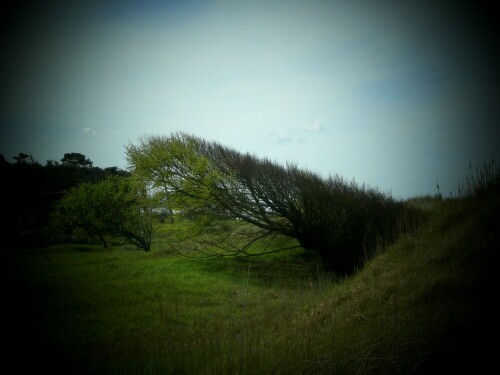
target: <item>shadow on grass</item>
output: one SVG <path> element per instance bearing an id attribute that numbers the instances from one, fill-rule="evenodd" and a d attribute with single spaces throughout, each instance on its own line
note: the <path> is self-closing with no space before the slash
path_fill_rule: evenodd
<path id="1" fill-rule="evenodd" d="M 287 253 L 248 257 L 249 256 L 240 256 L 232 258 L 211 258 L 200 260 L 191 260 L 200 271 L 211 273 L 217 273 L 236 282 L 241 282 L 248 278 L 248 282 L 252 285 L 259 286 L 281 286 L 285 285 L 292 288 L 301 288 L 306 282 L 310 284 L 326 280 L 332 281 L 336 279 L 332 273 L 323 271 L 317 254 L 300 249 L 291 251 Z"/>

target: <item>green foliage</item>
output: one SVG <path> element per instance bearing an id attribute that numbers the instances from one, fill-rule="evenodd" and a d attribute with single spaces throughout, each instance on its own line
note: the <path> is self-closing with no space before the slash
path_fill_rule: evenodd
<path id="1" fill-rule="evenodd" d="M 132 180 L 115 176 L 97 183 L 84 183 L 75 188 L 62 198 L 56 208 L 56 219 L 66 228 L 70 229 L 81 228 L 90 236 L 97 236 L 105 248 L 108 246 L 105 236 L 121 237 L 146 251 L 150 249 L 152 232 L 152 210 L 149 204 L 147 196 Z"/>
<path id="2" fill-rule="evenodd" d="M 197 151 L 198 141 L 194 138 L 180 134 L 169 137 L 148 137 L 141 140 L 138 146 L 131 145 L 127 146 L 127 156 L 129 163 L 134 169 L 134 176 L 145 184 L 149 184 L 159 204 L 163 203 L 171 210 L 188 210 L 193 213 L 204 208 L 211 203 L 211 189 L 217 181 L 217 172 L 210 167 L 208 159 Z"/>
<path id="3" fill-rule="evenodd" d="M 214 258 L 196 262 L 164 252 L 155 246 L 150 253 L 134 252 L 119 246 L 103 253 L 93 246 L 60 245 L 48 248 L 0 253 L 6 279 L 4 300 L 9 319 L 6 350 L 21 356 L 16 365 L 20 372 L 31 363 L 39 369 L 64 367 L 62 373 L 149 374 L 389 374 L 488 373 L 496 361 L 495 339 L 498 313 L 497 296 L 500 233 L 499 196 L 481 200 L 447 200 L 417 199 L 432 213 L 418 234 L 405 235 L 383 252 L 375 255 L 356 275 L 341 279 L 318 268 L 318 258 L 301 249 L 253 258 Z M 165 228 L 189 225 L 176 219 L 174 224 L 164 224 Z"/>
<path id="4" fill-rule="evenodd" d="M 396 202 L 389 196 L 374 189 L 347 182 L 338 176 L 325 179 L 311 172 L 303 170 L 292 164 L 282 166 L 249 154 L 243 154 L 214 142 L 210 142 L 184 133 L 179 133 L 166 137 L 144 137 L 138 144 L 127 146 L 127 157 L 135 176 L 151 186 L 159 201 L 163 201 L 172 209 L 178 210 L 190 218 L 202 218 L 199 223 L 209 228 L 220 227 L 220 223 L 230 219 L 240 220 L 254 228 L 246 231 L 248 238 L 247 244 L 238 250 L 226 245 L 227 252 L 233 254 L 248 254 L 248 249 L 255 240 L 267 239 L 271 243 L 281 236 L 296 239 L 302 248 L 319 252 L 325 266 L 341 274 L 350 274 L 374 253 L 376 248 L 391 243 L 408 225 L 395 225 L 405 217 L 410 218 L 418 210 Z"/>

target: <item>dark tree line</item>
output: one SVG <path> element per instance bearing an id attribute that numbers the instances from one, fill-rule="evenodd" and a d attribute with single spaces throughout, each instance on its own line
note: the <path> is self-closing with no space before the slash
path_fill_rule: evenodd
<path id="1" fill-rule="evenodd" d="M 214 228 L 213 223 L 231 218 L 246 222 L 256 228 L 248 242 L 268 239 L 272 241 L 278 236 L 293 238 L 305 249 L 318 252 L 325 266 L 339 273 L 351 273 L 367 259 L 378 246 L 392 242 L 410 221 L 401 219 L 413 216 L 409 209 L 389 196 L 374 189 L 347 182 L 338 176 L 325 179 L 309 171 L 303 170 L 292 164 L 279 165 L 267 159 L 245 154 L 213 142 L 179 132 L 168 137 L 151 136 L 143 138 L 138 145 L 128 145 L 127 150 L 128 160 L 136 175 L 151 186 L 171 208 L 210 219 L 203 222 Z M 244 253 L 247 247 L 243 247 L 234 253 Z"/>
<path id="2" fill-rule="evenodd" d="M 45 240 L 42 235 L 43 229 L 49 224 L 53 207 L 68 191 L 82 183 L 94 183 L 105 179 L 111 176 L 126 176 L 130 173 L 114 167 L 104 169 L 92 166 L 92 162 L 82 154 L 76 153 L 67 153 L 59 162 L 51 160 L 44 165 L 36 161 L 31 154 L 19 153 L 14 159 L 13 163 L 9 162 L 0 154 L 0 190 L 3 213 L 2 218 L 2 243 L 14 246 L 35 246 L 43 244 Z"/>

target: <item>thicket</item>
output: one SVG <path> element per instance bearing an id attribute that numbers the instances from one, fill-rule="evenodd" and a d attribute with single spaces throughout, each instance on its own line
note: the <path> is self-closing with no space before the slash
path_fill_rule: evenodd
<path id="1" fill-rule="evenodd" d="M 96 183 L 83 183 L 69 191 L 55 206 L 53 226 L 59 228 L 56 232 L 61 237 L 67 240 L 68 235 L 73 237 L 76 230 L 83 230 L 89 238 L 97 237 L 104 247 L 108 248 L 108 236 L 114 239 L 122 239 L 146 251 L 150 251 L 152 238 L 154 213 L 146 192 L 129 178 L 113 176 Z"/>
<path id="2" fill-rule="evenodd" d="M 93 167 L 91 161 L 83 155 L 78 153 L 66 153 L 60 162 L 49 160 L 43 165 L 34 159 L 30 154 L 21 153 L 14 157 L 14 163 L 8 161 L 0 154 L 0 198 L 3 210 L 1 217 L 2 242 L 7 246 L 14 247 L 27 247 L 44 245 L 52 241 L 46 230 L 51 220 L 51 214 L 55 205 L 68 191 L 82 183 L 95 183 L 103 180 L 111 176 L 127 176 L 129 173 L 116 167 L 105 168 Z"/>

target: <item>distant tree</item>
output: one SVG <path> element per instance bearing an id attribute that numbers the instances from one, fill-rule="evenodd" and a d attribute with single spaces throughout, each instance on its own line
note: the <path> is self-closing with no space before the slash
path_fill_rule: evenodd
<path id="1" fill-rule="evenodd" d="M 65 153 L 63 159 L 62 157 L 61 161 L 63 164 L 76 166 L 83 167 L 92 167 L 93 163 L 90 159 L 86 158 L 86 156 L 80 153 Z"/>
<path id="2" fill-rule="evenodd" d="M 58 161 L 51 160 L 47 160 L 45 166 L 50 168 L 52 167 L 56 167 L 60 165 Z"/>
<path id="3" fill-rule="evenodd" d="M 202 222 L 208 229 L 220 227 L 219 223 L 228 219 L 239 219 L 238 223 L 249 223 L 252 229 L 245 231 L 250 236 L 247 244 L 236 249 L 226 248 L 227 254 L 245 254 L 251 244 L 258 240 L 273 242 L 283 236 L 295 239 L 304 249 L 317 251 L 326 266 L 340 273 L 350 273 L 367 258 L 377 245 L 393 240 L 395 232 L 394 227 L 400 206 L 389 197 L 373 189 L 357 186 L 354 182 L 348 183 L 338 176 L 325 179 L 311 172 L 302 170 L 291 164 L 283 166 L 249 154 L 243 154 L 214 142 L 210 142 L 179 132 L 168 137 L 145 137 L 136 145 L 129 145 L 126 152 L 129 164 L 133 167 L 135 176 L 149 183 L 161 200 L 169 203 L 170 207 L 195 217 L 203 218 Z M 213 246 L 221 247 L 214 242 Z"/>
<path id="4" fill-rule="evenodd" d="M 148 205 L 147 197 L 143 189 L 139 188 L 132 180 L 115 176 L 97 183 L 83 183 L 73 189 L 61 199 L 56 208 L 55 218 L 62 226 L 68 230 L 79 228 L 84 230 L 88 235 L 97 237 L 105 248 L 109 246 L 106 237 L 123 238 L 146 251 L 150 250 L 152 234 L 152 209 Z"/>
<path id="5" fill-rule="evenodd" d="M 104 168 L 104 172 L 105 172 L 107 176 L 119 176 L 126 177 L 130 176 L 130 173 L 115 166 L 114 167 L 110 167 Z"/>
<path id="6" fill-rule="evenodd" d="M 19 153 L 18 156 L 13 156 L 14 160 L 16 160 L 16 163 L 26 163 L 33 164 L 35 163 L 33 158 L 31 154 Z"/>

